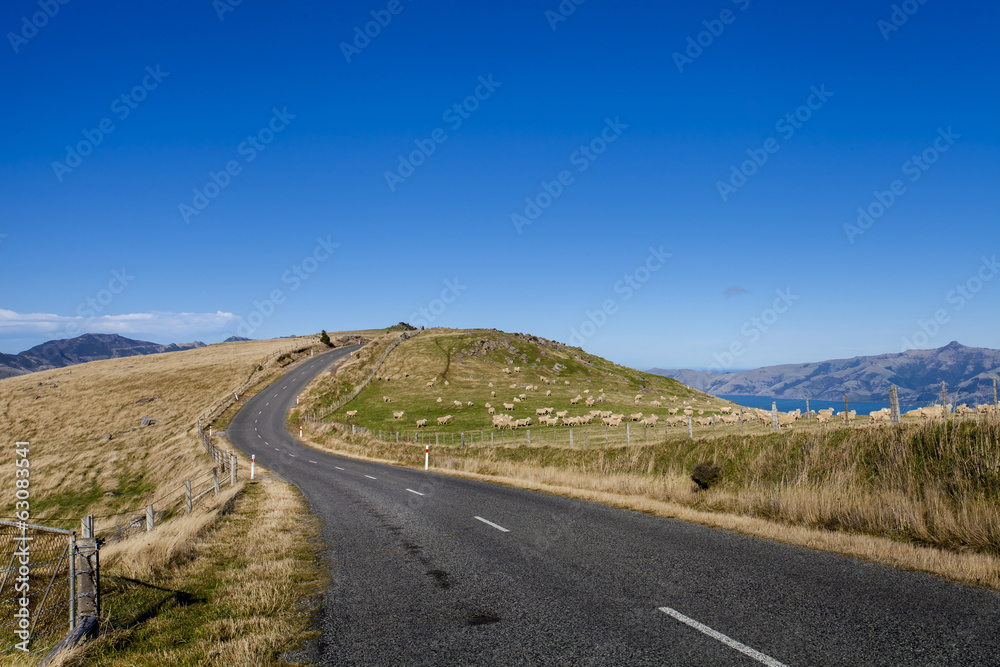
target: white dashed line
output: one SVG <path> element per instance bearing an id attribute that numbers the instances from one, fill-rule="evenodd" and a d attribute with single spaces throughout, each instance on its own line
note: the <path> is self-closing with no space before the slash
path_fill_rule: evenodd
<path id="1" fill-rule="evenodd" d="M 267 402 L 266 401 L 265 406 L 268 406 L 269 404 L 269 402 Z"/>
<path id="2" fill-rule="evenodd" d="M 317 462 L 312 460 L 309 460 L 310 463 L 317 464 Z"/>
<path id="3" fill-rule="evenodd" d="M 407 488 L 406 491 L 413 493 L 420 496 L 424 496 L 426 494 Z"/>
<path id="4" fill-rule="evenodd" d="M 274 448 L 275 451 L 280 451 L 279 448 Z"/>
<path id="5" fill-rule="evenodd" d="M 290 454 L 289 455 L 290 457 L 295 458 L 295 456 Z"/>
<path id="6" fill-rule="evenodd" d="M 366 477 L 373 480 L 378 479 L 369 475 L 363 475 Z"/>
<path id="7" fill-rule="evenodd" d="M 499 525 L 481 517 L 475 516 L 474 518 L 501 531 L 504 532 L 510 532 L 509 530 Z"/>
<path id="8" fill-rule="evenodd" d="M 333 466 L 338 470 L 341 470 L 342 471 L 346 469 L 337 466 Z"/>
<path id="9" fill-rule="evenodd" d="M 659 607 L 660 611 L 680 621 L 718 641 L 727 645 L 769 667 L 787 667 L 786 665 L 772 658 L 726 636 L 668 607 Z"/>

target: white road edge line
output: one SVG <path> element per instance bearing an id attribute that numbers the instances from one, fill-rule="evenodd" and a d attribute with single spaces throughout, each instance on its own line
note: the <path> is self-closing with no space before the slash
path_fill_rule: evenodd
<path id="1" fill-rule="evenodd" d="M 312 460 L 309 460 L 310 463 L 317 464 L 317 462 Z"/>
<path id="2" fill-rule="evenodd" d="M 366 474 L 364 476 L 370 479 L 374 479 L 372 480 L 378 479 L 376 478 Z"/>
<path id="3" fill-rule="evenodd" d="M 499 525 L 488 520 L 478 516 L 474 516 L 474 518 L 499 530 L 503 532 L 510 532 L 509 530 Z"/>
<path id="4" fill-rule="evenodd" d="M 338 470 L 341 470 L 342 471 L 346 469 L 337 466 L 333 466 Z"/>
<path id="5" fill-rule="evenodd" d="M 783 663 L 778 661 L 722 634 L 705 625 L 698 622 L 668 607 L 659 607 L 660 611 L 678 620 L 718 641 L 727 645 L 769 667 L 788 667 Z"/>
<path id="6" fill-rule="evenodd" d="M 409 492 L 413 493 L 420 496 L 424 496 L 425 494 L 408 488 L 404 489 Z"/>

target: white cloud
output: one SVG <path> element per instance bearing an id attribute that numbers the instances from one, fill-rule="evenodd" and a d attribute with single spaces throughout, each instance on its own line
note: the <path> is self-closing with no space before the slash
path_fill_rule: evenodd
<path id="1" fill-rule="evenodd" d="M 150 335 L 161 341 L 174 342 L 185 342 L 192 337 L 202 337 L 231 331 L 239 321 L 239 317 L 231 313 L 219 311 L 215 313 L 183 313 L 157 312 L 104 315 L 92 317 L 68 316 L 46 313 L 19 313 L 10 310 L 0 309 L 0 338 L 32 338 L 41 335 L 49 339 L 71 338 L 86 333 L 115 333 L 127 336 Z"/>

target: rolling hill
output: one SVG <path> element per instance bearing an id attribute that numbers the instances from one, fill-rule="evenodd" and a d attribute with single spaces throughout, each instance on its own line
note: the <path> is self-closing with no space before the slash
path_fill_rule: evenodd
<path id="1" fill-rule="evenodd" d="M 993 378 L 1000 375 L 1000 350 L 968 347 L 954 341 L 943 347 L 931 350 L 911 350 L 901 353 L 830 360 L 816 363 L 775 365 L 747 371 L 720 373 L 702 371 L 653 368 L 648 372 L 673 378 L 699 390 L 717 395 L 750 395 L 789 398 L 832 400 L 842 399 L 845 392 L 854 400 L 888 401 L 889 386 L 896 384 L 901 402 L 914 404 L 931 403 L 940 398 L 940 382 L 945 381 L 952 402 L 984 403 L 993 401 Z"/>

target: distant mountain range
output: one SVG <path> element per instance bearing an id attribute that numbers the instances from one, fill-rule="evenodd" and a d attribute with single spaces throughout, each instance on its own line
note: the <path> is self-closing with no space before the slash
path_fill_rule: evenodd
<path id="1" fill-rule="evenodd" d="M 196 341 L 191 343 L 162 345 L 150 342 L 130 339 L 116 334 L 86 334 L 70 339 L 52 340 L 15 355 L 4 354 L 0 353 L 0 378 L 15 376 L 37 371 L 59 368 L 86 362 L 114 358 L 154 354 L 203 347 L 204 343 Z"/>
<path id="2" fill-rule="evenodd" d="M 721 373 L 702 371 L 653 368 L 649 372 L 673 378 L 693 388 L 716 395 L 747 395 L 802 399 L 841 400 L 846 392 L 851 400 L 888 402 L 890 385 L 896 385 L 901 403 L 910 404 L 930 403 L 940 399 L 941 381 L 946 383 L 950 402 L 993 402 L 993 378 L 1000 375 L 1000 350 L 966 347 L 954 341 L 943 347 L 932 350 L 911 350 L 901 353 L 859 357 L 811 363 L 770 366 L 753 370 Z"/>

